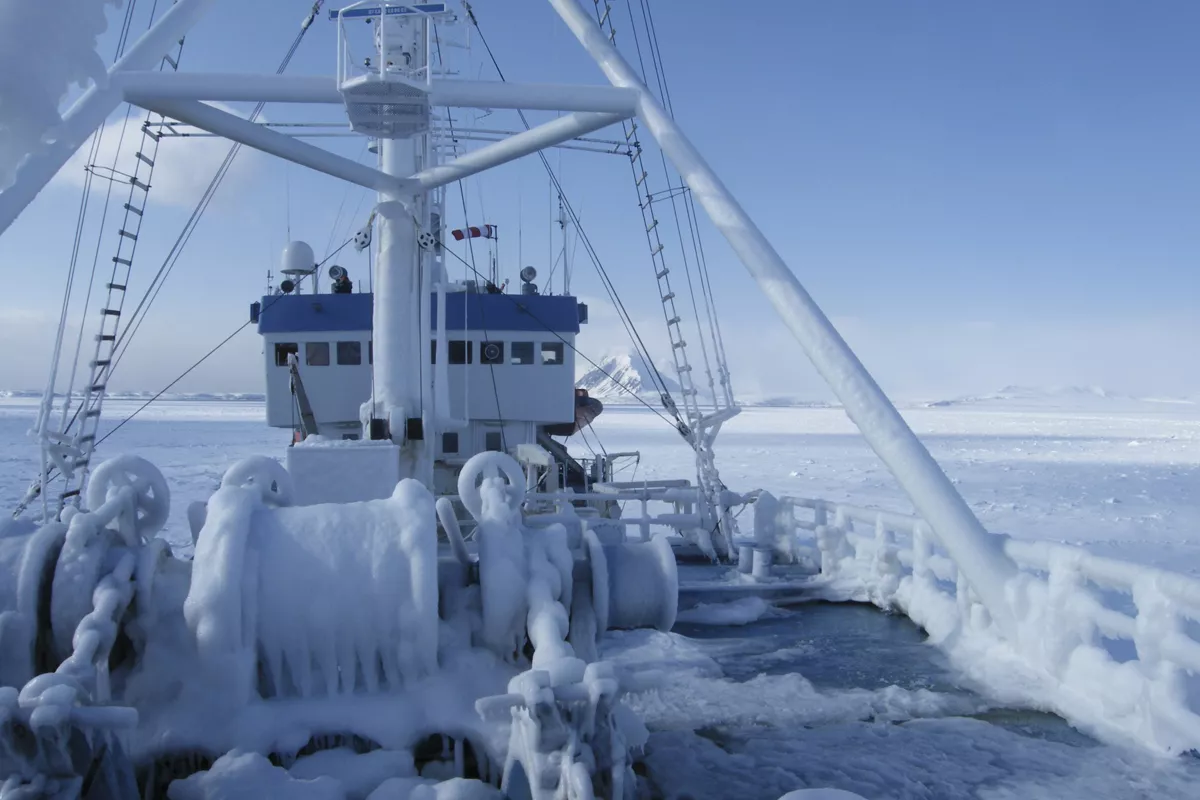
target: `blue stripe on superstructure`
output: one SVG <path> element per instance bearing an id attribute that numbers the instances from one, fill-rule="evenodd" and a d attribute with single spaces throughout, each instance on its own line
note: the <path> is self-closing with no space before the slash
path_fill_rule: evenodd
<path id="1" fill-rule="evenodd" d="M 575 297 L 568 296 L 516 295 L 455 292 L 446 294 L 447 330 L 578 333 L 580 329 L 581 309 Z M 278 295 L 263 298 L 258 323 L 259 334 L 372 330 L 373 296 L 370 292 L 354 294 Z M 430 296 L 430 330 L 436 330 L 436 296 Z"/>

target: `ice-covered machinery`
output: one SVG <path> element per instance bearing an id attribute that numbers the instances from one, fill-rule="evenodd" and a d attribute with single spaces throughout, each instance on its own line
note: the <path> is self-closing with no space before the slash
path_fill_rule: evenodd
<path id="1" fill-rule="evenodd" d="M 619 705 L 622 692 L 647 686 L 646 676 L 622 674 L 597 659 L 597 639 L 608 627 L 672 627 L 676 610 L 676 564 L 666 540 L 626 541 L 618 528 L 594 526 L 565 506 L 552 523 L 526 524 L 524 474 L 507 454 L 479 453 L 460 475 L 457 497 L 475 522 L 471 542 L 418 481 L 402 480 L 387 499 L 296 508 L 291 477 L 277 461 L 257 456 L 233 466 L 198 516 L 194 561 L 177 560 L 155 534 L 166 519 L 170 495 L 158 470 L 140 458 L 118 457 L 96 470 L 87 511 L 62 522 L 0 536 L 0 560 L 17 592 L 0 607 L 0 686 L 0 732 L 0 792 L 82 792 L 87 797 L 161 797 L 172 780 L 214 780 L 214 761 L 233 750 L 266 754 L 285 767 L 307 759 L 339 759 L 396 779 L 468 777 L 506 787 L 527 786 L 527 797 L 629 797 L 634 786 L 627 750 L 644 741 L 645 729 Z M 454 742 L 445 757 L 430 741 Z M 438 516 L 447 524 L 439 545 Z"/>

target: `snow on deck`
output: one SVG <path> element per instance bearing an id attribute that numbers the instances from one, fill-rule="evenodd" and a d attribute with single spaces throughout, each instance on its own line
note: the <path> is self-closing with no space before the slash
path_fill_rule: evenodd
<path id="1" fill-rule="evenodd" d="M 781 609 L 749 597 L 685 610 L 675 634 L 619 634 L 609 646 L 610 656 L 672 665 L 671 686 L 637 700 L 653 731 L 645 759 L 652 778 L 696 797 L 776 797 L 803 786 L 834 786 L 872 797 L 1191 797 L 1200 775 L 1191 756 L 1162 760 L 1135 749 L 1107 746 L 1018 701 L 969 683 L 958 666 L 921 641 L 904 620 L 867 610 L 868 617 L 842 615 L 824 629 L 808 607 Z M 1200 501 L 1193 492 L 1200 475 L 1200 409 L 1181 405 L 1103 410 L 937 407 L 903 412 L 988 527 L 1025 541 L 1084 546 L 1091 552 L 1200 575 Z M 717 444 L 718 464 L 732 489 L 766 488 L 779 495 L 808 496 L 902 511 L 909 509 L 900 491 L 838 409 L 757 408 L 731 423 Z M 107 452 L 137 451 L 162 467 L 176 500 L 167 536 L 176 543 L 190 543 L 184 512 L 189 502 L 210 496 L 228 465 L 249 454 L 283 452 L 287 435 L 264 427 L 253 404 L 191 403 L 156 408 L 155 416 L 133 421 L 108 442 Z M 686 476 L 692 461 L 676 433 L 647 411 L 611 407 L 594 425 L 607 449 L 641 449 L 643 460 L 636 479 Z M 0 462 L 0 502 L 12 503 L 23 493 L 34 470 L 35 447 L 9 446 Z M 0 440 L 19 444 L 36 410 L 32 401 L 0 401 Z M 1028 562 L 1041 547 L 1019 544 Z M 855 578 L 852 560 L 842 577 Z M 880 619 L 896 630 L 874 628 Z"/>

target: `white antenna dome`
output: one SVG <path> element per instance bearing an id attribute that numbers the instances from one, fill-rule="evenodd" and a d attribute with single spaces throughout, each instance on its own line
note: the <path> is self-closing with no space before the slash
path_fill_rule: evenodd
<path id="1" fill-rule="evenodd" d="M 285 245 L 281 255 L 281 273 L 286 274 L 312 273 L 316 263 L 313 249 L 306 242 L 296 241 Z"/>

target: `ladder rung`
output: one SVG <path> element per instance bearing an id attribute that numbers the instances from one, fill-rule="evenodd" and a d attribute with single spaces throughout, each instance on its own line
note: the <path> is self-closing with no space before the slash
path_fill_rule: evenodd
<path id="1" fill-rule="evenodd" d="M 151 130 L 151 124 L 147 121 L 143 126 L 143 133 L 157 142 L 162 138 L 162 135 L 156 133 Z"/>
<path id="2" fill-rule="evenodd" d="M 102 368 L 110 366 L 112 360 L 96 360 L 91 363 L 91 368 Z"/>
<path id="3" fill-rule="evenodd" d="M 173 71 L 178 71 L 178 62 L 169 55 L 165 55 L 164 59 L 171 67 Z"/>
<path id="4" fill-rule="evenodd" d="M 664 244 L 660 242 L 652 251 L 651 255 L 652 257 L 656 256 L 664 250 Z"/>
<path id="5" fill-rule="evenodd" d="M 636 133 L 638 129 L 636 122 L 633 122 L 630 126 L 629 130 L 626 135 L 627 142 L 631 140 Z"/>
<path id="6" fill-rule="evenodd" d="M 143 216 L 143 209 L 140 209 L 128 203 L 124 203 L 124 209 L 135 214 L 139 216 Z"/>
<path id="7" fill-rule="evenodd" d="M 605 10 L 602 16 L 599 21 L 599 26 L 603 27 L 605 23 L 608 19 L 612 8 L 610 4 L 606 3 L 605 6 Z"/>
<path id="8" fill-rule="evenodd" d="M 680 339 L 680 341 L 673 343 L 672 347 L 675 349 L 682 349 L 686 348 L 686 341 Z"/>
<path id="9" fill-rule="evenodd" d="M 646 228 L 648 233 L 654 230 L 658 226 L 659 222 L 657 219 L 653 219 L 653 220 L 649 227 Z"/>
<path id="10" fill-rule="evenodd" d="M 696 389 L 692 388 L 693 389 L 684 389 L 680 392 L 686 396 L 696 396 L 698 393 Z"/>
<path id="11" fill-rule="evenodd" d="M 672 318 L 667 321 L 667 326 L 675 325 L 679 325 L 681 321 L 680 317 L 677 316 Z"/>
<path id="12" fill-rule="evenodd" d="M 85 411 L 83 415 L 86 418 L 90 418 L 99 417 L 102 412 L 101 408 L 97 407 L 93 407 Z"/>
<path id="13" fill-rule="evenodd" d="M 691 365 L 687 364 L 678 367 L 678 372 L 683 373 L 691 373 L 692 369 Z"/>
<path id="14" fill-rule="evenodd" d="M 669 274 L 669 269 L 664 266 L 664 267 L 661 271 L 656 273 L 656 279 L 660 280 L 665 277 Z"/>
<path id="15" fill-rule="evenodd" d="M 111 291 L 126 291 L 127 287 L 121 284 L 107 283 L 107 289 Z"/>
<path id="16" fill-rule="evenodd" d="M 139 150 L 135 155 L 136 158 L 146 164 L 151 168 L 153 168 L 155 162 Z"/>
<path id="17" fill-rule="evenodd" d="M 100 310 L 102 315 L 111 316 L 120 316 L 120 311 L 116 309 L 106 309 L 108 308 Z"/>
<path id="18" fill-rule="evenodd" d="M 130 179 L 131 184 L 136 187 L 141 189 L 145 192 L 149 192 L 150 186 L 140 181 L 135 177 Z"/>
<path id="19" fill-rule="evenodd" d="M 643 171 L 641 177 L 636 180 L 635 186 L 640 187 L 645 180 L 647 179 L 648 175 L 647 171 Z"/>
<path id="20" fill-rule="evenodd" d="M 135 242 L 137 241 L 137 235 L 128 231 L 121 229 L 119 231 L 119 235 L 130 239 Z"/>
<path id="21" fill-rule="evenodd" d="M 88 466 L 90 459 L 86 458 L 81 458 L 83 459 L 76 460 L 73 465 L 76 469 L 80 468 L 84 468 Z"/>
<path id="22" fill-rule="evenodd" d="M 97 336 L 97 340 L 101 342 L 109 341 L 110 342 L 115 342 L 116 338 L 116 334 L 101 334 Z"/>
<path id="23" fill-rule="evenodd" d="M 76 497 L 81 494 L 81 489 L 73 489 L 63 493 L 61 496 L 64 500 Z"/>
<path id="24" fill-rule="evenodd" d="M 118 257 L 113 257 L 112 260 L 114 263 L 121 264 L 128 267 L 132 267 L 132 262 L 130 259 L 126 259 Z"/>
<path id="25" fill-rule="evenodd" d="M 81 443 L 90 443 L 94 442 L 96 438 L 96 434 L 89 434 L 79 437 L 78 442 Z"/>
<path id="26" fill-rule="evenodd" d="M 662 297 L 662 301 L 664 304 L 669 301 L 673 300 L 676 296 L 674 292 L 670 292 Z"/>
<path id="27" fill-rule="evenodd" d="M 90 391 L 93 393 L 103 392 L 106 388 L 106 384 L 98 384 L 90 386 Z"/>

